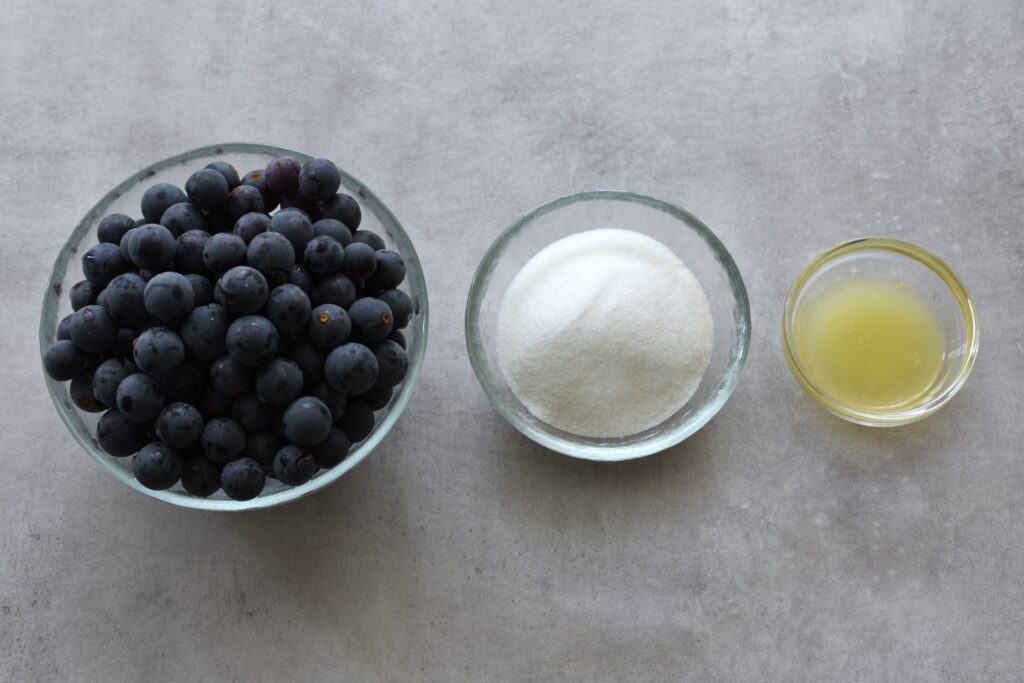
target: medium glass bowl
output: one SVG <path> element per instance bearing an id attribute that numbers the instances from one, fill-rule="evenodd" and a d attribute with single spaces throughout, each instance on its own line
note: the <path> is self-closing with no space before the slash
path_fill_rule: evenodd
<path id="1" fill-rule="evenodd" d="M 468 353 L 477 377 L 494 408 L 520 432 L 545 447 L 578 458 L 601 461 L 617 461 L 645 456 L 678 444 L 706 424 L 724 404 L 735 387 L 747 355 L 750 338 L 750 314 L 746 290 L 736 264 L 718 238 L 704 224 L 683 209 L 651 197 L 625 191 L 588 191 L 565 196 L 536 208 L 505 230 L 489 248 L 477 271 L 470 290 L 466 313 L 465 330 Z M 654 238 L 672 250 L 695 275 L 706 292 L 714 322 L 712 355 L 700 385 L 687 404 L 665 421 L 638 434 L 619 438 L 596 438 L 579 436 L 553 427 L 534 416 L 511 391 L 496 358 L 496 332 L 498 312 L 510 282 L 531 257 L 550 244 L 569 235 L 599 228 L 629 229 Z"/>
<path id="2" fill-rule="evenodd" d="M 178 484 L 167 491 L 153 491 L 139 484 L 130 471 L 131 458 L 114 458 L 101 449 L 94 436 L 100 413 L 87 413 L 76 408 L 69 398 L 68 383 L 55 381 L 44 374 L 49 392 L 58 413 L 74 437 L 89 455 L 119 480 L 141 493 L 180 506 L 199 509 L 227 511 L 267 508 L 298 499 L 332 483 L 365 459 L 390 430 L 405 408 L 420 372 L 427 342 L 428 316 L 427 291 L 420 264 L 411 240 L 390 210 L 363 183 L 341 170 L 341 190 L 357 198 L 362 209 L 361 227 L 371 230 L 383 237 L 389 248 L 400 254 L 406 265 L 407 275 L 402 287 L 413 300 L 417 315 L 403 332 L 407 340 L 409 363 L 407 376 L 385 408 L 377 412 L 375 429 L 366 439 L 353 447 L 349 455 L 333 468 L 320 471 L 306 484 L 290 488 L 269 477 L 261 495 L 249 501 L 234 501 L 220 491 L 207 498 L 193 497 Z M 95 230 L 100 218 L 116 212 L 138 217 L 142 193 L 153 184 L 164 181 L 182 187 L 190 174 L 216 160 L 224 160 L 234 165 L 241 172 L 263 168 L 270 159 L 287 154 L 302 162 L 312 158 L 301 152 L 259 144 L 226 143 L 195 149 L 158 162 L 133 175 L 105 195 L 82 219 L 58 254 L 43 301 L 39 335 L 41 353 L 53 342 L 59 321 L 72 310 L 67 292 L 72 285 L 83 278 L 80 255 L 97 241 Z"/>
<path id="3" fill-rule="evenodd" d="M 936 411 L 948 402 L 962 387 L 973 368 L 979 345 L 978 323 L 973 303 L 965 286 L 946 263 L 932 253 L 913 244 L 887 238 L 871 237 L 844 242 L 820 254 L 797 277 L 788 295 L 784 310 L 782 336 L 785 355 L 791 371 L 804 389 L 830 412 L 848 421 L 867 426 L 898 426 L 918 420 Z M 811 380 L 801 362 L 799 350 L 796 346 L 794 330 L 804 306 L 826 287 L 844 279 L 857 276 L 881 277 L 907 285 L 930 305 L 944 334 L 945 349 L 943 366 L 936 380 L 921 400 L 905 409 L 891 412 L 869 412 L 845 404 L 829 395 Z"/>

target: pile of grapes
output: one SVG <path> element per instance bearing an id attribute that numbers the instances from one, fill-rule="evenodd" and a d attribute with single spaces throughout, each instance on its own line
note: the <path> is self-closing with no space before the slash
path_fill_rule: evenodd
<path id="1" fill-rule="evenodd" d="M 302 165 L 292 157 L 279 157 L 240 178 L 234 167 L 219 160 L 193 173 L 183 189 L 163 182 L 152 186 L 142 195 L 140 220 L 121 214 L 106 215 L 97 226 L 98 242 L 81 257 L 85 279 L 70 288 L 73 313 L 62 320 L 44 358 L 45 371 L 56 381 L 70 381 L 70 399 L 83 411 L 102 412 L 95 438 L 112 457 L 132 457 L 131 468 L 140 484 L 160 491 L 178 483 L 193 496 L 208 496 L 220 489 L 236 501 L 258 497 L 268 475 L 291 487 L 305 483 L 321 469 L 333 467 L 374 429 L 374 411 L 385 408 L 408 368 L 403 329 L 414 317 L 413 301 L 399 288 L 405 277 L 404 260 L 373 232 L 358 229 L 362 212 L 356 199 L 340 192 L 340 172 L 331 161 L 317 157 Z"/>

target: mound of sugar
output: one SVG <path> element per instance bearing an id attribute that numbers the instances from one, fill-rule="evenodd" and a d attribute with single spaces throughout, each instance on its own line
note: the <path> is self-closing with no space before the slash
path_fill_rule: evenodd
<path id="1" fill-rule="evenodd" d="M 599 229 L 572 235 L 553 243 L 532 257 L 511 282 L 499 310 L 496 341 L 498 361 L 512 391 L 536 417 L 555 427 L 577 435 L 592 437 L 620 437 L 635 434 L 658 424 L 677 412 L 697 390 L 711 356 L 713 323 L 707 296 L 696 278 L 673 252 L 655 239 L 631 230 Z"/>

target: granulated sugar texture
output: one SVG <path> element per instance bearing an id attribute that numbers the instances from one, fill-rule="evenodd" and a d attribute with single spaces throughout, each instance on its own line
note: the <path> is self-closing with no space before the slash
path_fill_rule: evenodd
<path id="1" fill-rule="evenodd" d="M 658 424 L 678 411 L 697 390 L 711 355 L 713 322 L 707 297 L 698 280 L 668 248 L 653 238 L 630 230 L 602 229 L 576 234 L 553 243 L 532 257 L 512 281 L 501 305 L 497 328 L 497 351 L 499 363 L 513 392 L 535 416 L 555 427 L 584 437 L 619 437 L 635 434 Z"/>

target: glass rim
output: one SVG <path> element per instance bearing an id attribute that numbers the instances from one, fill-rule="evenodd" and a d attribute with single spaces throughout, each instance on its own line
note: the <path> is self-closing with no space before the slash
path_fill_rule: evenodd
<path id="1" fill-rule="evenodd" d="M 99 449 L 89 430 L 66 401 L 67 396 L 66 383 L 54 380 L 43 372 L 48 391 L 59 416 L 83 450 L 116 478 L 142 494 L 185 508 L 219 511 L 239 511 L 269 508 L 302 498 L 331 484 L 365 459 L 383 439 L 403 412 L 408 403 L 421 370 L 427 344 L 429 310 L 426 285 L 421 264 L 410 237 L 393 213 L 363 182 L 339 167 L 344 186 L 359 187 L 358 194 L 375 213 L 383 216 L 391 222 L 406 259 L 406 275 L 411 287 L 419 292 L 417 313 L 412 323 L 416 331 L 416 347 L 409 350 L 409 365 L 407 374 L 387 414 L 366 439 L 334 467 L 304 484 L 245 501 L 194 497 L 174 491 L 159 491 L 146 488 Z M 58 253 L 46 285 L 38 334 L 41 358 L 52 339 L 57 323 L 57 310 L 62 292 L 58 292 L 70 260 L 77 255 L 78 246 L 111 204 L 134 186 L 149 179 L 159 172 L 177 164 L 232 152 L 238 153 L 294 157 L 301 162 L 313 159 L 311 155 L 290 149 L 257 143 L 229 142 L 198 147 L 153 163 L 133 174 L 105 194 L 80 220 Z"/>
<path id="2" fill-rule="evenodd" d="M 749 298 L 741 275 L 732 256 L 718 237 L 698 218 L 681 207 L 645 194 L 624 190 L 598 189 L 570 193 L 536 206 L 503 230 L 488 248 L 477 269 L 470 287 L 465 311 L 464 330 L 467 350 L 473 370 L 491 405 L 505 420 L 526 437 L 545 447 L 568 456 L 595 461 L 620 461 L 644 457 L 667 449 L 681 442 L 699 430 L 719 412 L 734 391 L 748 356 L 750 344 L 751 322 Z M 699 236 L 708 246 L 717 262 L 724 268 L 739 314 L 736 324 L 736 342 L 729 363 L 707 402 L 687 420 L 674 429 L 635 443 L 620 445 L 600 445 L 581 443 L 553 435 L 524 421 L 503 401 L 498 399 L 499 389 L 487 367 L 480 323 L 481 303 L 494 270 L 510 244 L 524 229 L 546 214 L 572 204 L 595 200 L 618 201 L 642 205 L 665 213 Z"/>
<path id="3" fill-rule="evenodd" d="M 912 243 L 883 236 L 867 236 L 844 241 L 819 253 L 800 271 L 790 288 L 785 302 L 782 320 L 782 342 L 787 364 L 800 385 L 813 398 L 834 414 L 849 421 L 866 426 L 900 426 L 923 418 L 935 412 L 949 402 L 965 383 L 973 368 L 979 348 L 979 327 L 975 306 L 967 288 L 959 277 L 945 261 L 930 251 Z M 804 370 L 789 331 L 796 315 L 796 302 L 811 278 L 824 266 L 838 257 L 868 249 L 876 249 L 900 254 L 928 268 L 941 279 L 961 308 L 967 348 L 955 375 L 944 390 L 917 406 L 902 411 L 888 412 L 865 411 L 835 399 L 816 384 Z"/>

